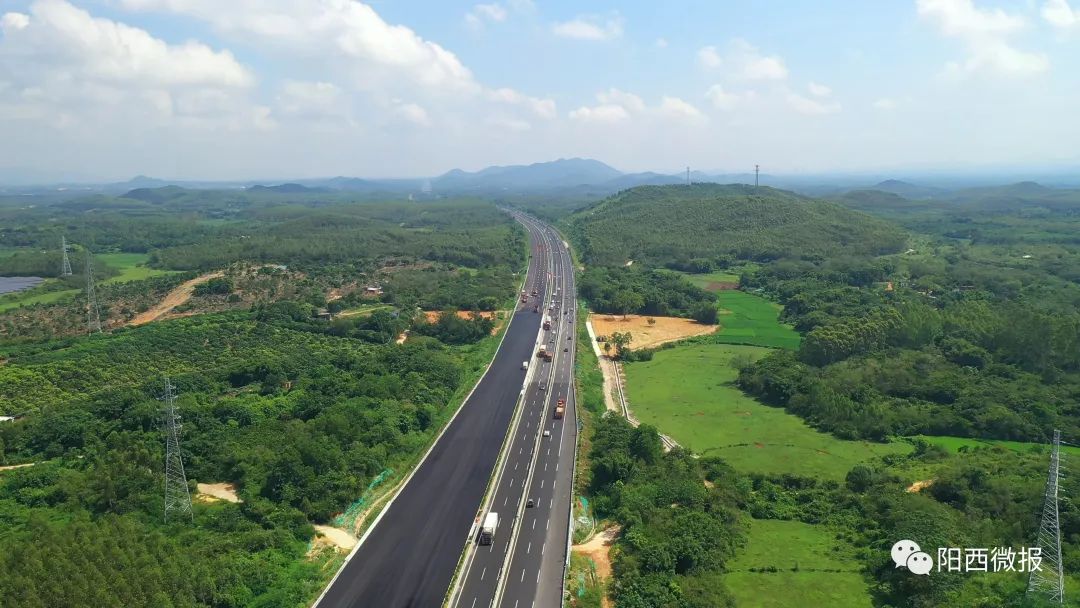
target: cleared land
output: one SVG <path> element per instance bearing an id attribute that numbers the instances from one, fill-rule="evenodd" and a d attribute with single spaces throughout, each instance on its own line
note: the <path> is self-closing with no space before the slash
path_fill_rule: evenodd
<path id="1" fill-rule="evenodd" d="M 757 606 L 767 608 L 801 608 L 805 606 L 826 606 L 838 608 L 867 608 L 872 605 L 866 584 L 859 571 L 860 564 L 827 528 L 793 521 L 752 520 L 746 546 L 730 564 L 724 579 L 740 606 Z M 775 567 L 778 572 L 750 572 L 751 568 L 758 569 Z"/>
<path id="2" fill-rule="evenodd" d="M 238 503 L 242 502 L 236 492 L 235 485 L 228 483 L 216 483 L 212 484 L 206 483 L 198 483 L 197 488 L 198 494 L 196 498 L 204 502 L 209 502 L 224 501 L 232 503 Z"/>
<path id="3" fill-rule="evenodd" d="M 609 336 L 615 332 L 630 332 L 632 336 L 631 348 L 646 348 L 695 336 L 709 334 L 717 331 L 718 327 L 714 325 L 705 325 L 690 319 L 671 317 L 653 317 L 637 315 L 628 315 L 590 314 L 589 320 L 597 336 Z M 654 323 L 650 324 L 648 319 L 653 319 Z"/>
<path id="4" fill-rule="evenodd" d="M 193 295 L 195 286 L 214 278 L 224 276 L 221 271 L 202 275 L 183 283 L 168 293 L 162 301 L 148 310 L 137 315 L 128 325 L 137 326 L 155 321 L 169 313 L 178 306 L 188 301 Z"/>
<path id="5" fill-rule="evenodd" d="M 792 327 L 779 323 L 779 315 L 782 307 L 760 296 L 736 290 L 725 290 L 717 292 L 721 329 L 712 337 L 716 342 L 793 349 L 798 348 L 801 337 Z"/>
<path id="6" fill-rule="evenodd" d="M 508 314 L 501 311 L 497 312 L 485 311 L 456 311 L 456 315 L 460 318 L 465 319 L 470 319 L 472 315 L 476 314 L 483 318 L 494 320 L 494 327 L 492 328 L 491 335 L 496 335 L 507 318 Z M 425 316 L 428 323 L 436 323 L 442 311 L 424 311 Z"/>
<path id="7" fill-rule="evenodd" d="M 788 473 L 840 480 L 856 464 L 881 455 L 906 452 L 912 449 L 908 443 L 883 444 L 840 440 L 810 428 L 805 422 L 781 409 L 766 406 L 746 396 L 733 384 L 738 372 L 731 364 L 733 359 L 756 359 L 767 353 L 768 349 L 758 347 L 715 344 L 696 344 L 659 351 L 651 361 L 630 363 L 625 366 L 630 407 L 641 422 L 653 425 L 696 454 L 720 456 L 739 471 L 772 474 Z"/>

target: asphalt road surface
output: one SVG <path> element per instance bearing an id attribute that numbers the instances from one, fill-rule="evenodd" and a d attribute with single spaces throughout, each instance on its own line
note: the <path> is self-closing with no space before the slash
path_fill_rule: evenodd
<path id="1" fill-rule="evenodd" d="M 475 547 L 463 569 L 464 579 L 454 605 L 460 608 L 489 608 L 493 606 L 558 608 L 561 604 L 577 431 L 573 387 L 574 327 L 573 322 L 576 309 L 573 269 L 568 252 L 556 233 L 543 225 L 535 224 L 536 229 L 543 232 L 545 250 L 553 254 L 552 296 L 543 303 L 555 308 L 550 311 L 553 326 L 541 336 L 547 348 L 554 352 L 554 362 L 542 364 L 526 389 L 524 409 L 515 429 L 505 465 L 495 485 L 495 493 L 489 510 L 499 513 L 500 525 L 492 545 Z M 553 417 L 558 399 L 566 399 L 566 414 L 561 420 Z M 525 217 L 527 225 L 534 222 Z"/>
<path id="2" fill-rule="evenodd" d="M 547 275 L 559 251 L 541 244 L 551 237 L 543 235 L 540 224 L 526 222 L 532 241 L 532 253 L 526 286 L 538 288 L 538 296 L 516 310 L 493 363 L 457 415 L 378 522 L 365 537 L 316 605 L 321 608 L 371 607 L 402 608 L 439 606 L 444 598 L 473 525 L 509 427 L 526 373 L 522 368 L 522 361 L 536 361 L 535 344 L 543 315 L 532 311 L 536 301 L 545 302 Z"/>

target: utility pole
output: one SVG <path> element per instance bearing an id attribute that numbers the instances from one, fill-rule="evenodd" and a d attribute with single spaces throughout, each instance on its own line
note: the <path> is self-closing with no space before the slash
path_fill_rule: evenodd
<path id="1" fill-rule="evenodd" d="M 755 177 L 754 192 L 755 196 L 758 192 L 759 180 L 759 165 L 755 164 Z"/>
<path id="2" fill-rule="evenodd" d="M 688 166 L 687 165 L 686 172 L 686 183 L 688 186 L 691 185 L 690 171 L 690 167 Z"/>
<path id="3" fill-rule="evenodd" d="M 62 264 L 61 277 L 72 276 L 72 270 L 69 257 L 69 250 L 66 241 L 66 236 L 62 236 Z"/>
<path id="4" fill-rule="evenodd" d="M 100 316 L 100 311 L 96 293 L 92 264 L 92 255 L 89 249 L 86 250 L 86 295 L 87 301 L 88 333 L 102 333 L 102 326 Z"/>
<path id="5" fill-rule="evenodd" d="M 189 516 L 189 520 L 193 521 L 193 517 L 190 494 L 180 452 L 179 437 L 182 427 L 179 416 L 176 412 L 174 388 L 169 378 L 165 377 L 164 414 L 167 447 L 166 454 L 165 494 L 164 518 L 167 523 L 170 511 L 180 515 L 185 513 Z"/>
<path id="6" fill-rule="evenodd" d="M 1060 605 L 1064 604 L 1064 592 L 1058 500 L 1060 465 L 1060 430 L 1054 430 L 1049 472 L 1045 490 L 1041 521 L 1035 547 L 1041 548 L 1041 563 L 1038 569 L 1030 570 L 1026 598 L 1040 597 Z"/>

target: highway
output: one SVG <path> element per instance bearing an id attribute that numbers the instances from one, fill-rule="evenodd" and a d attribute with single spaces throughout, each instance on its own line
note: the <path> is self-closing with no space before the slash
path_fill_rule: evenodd
<path id="1" fill-rule="evenodd" d="M 541 340 L 554 355 L 552 363 L 541 363 L 526 389 L 524 407 L 495 488 L 489 510 L 500 514 L 500 527 L 492 544 L 467 550 L 462 582 L 450 605 L 462 608 L 485 608 L 500 606 L 517 608 L 561 606 L 577 432 L 573 382 L 575 293 L 572 263 L 568 252 L 556 233 L 545 226 L 534 224 L 534 229 L 543 232 L 545 250 L 554 254 L 549 287 L 554 296 L 543 302 L 551 307 L 551 330 L 543 332 Z M 554 409 L 559 399 L 566 400 L 566 413 L 563 419 L 554 419 Z M 522 216 L 519 220 L 528 225 L 535 221 Z"/>
<path id="2" fill-rule="evenodd" d="M 364 536 L 315 605 L 321 608 L 382 607 L 393 608 L 430 607 L 441 605 L 464 549 L 473 548 L 476 518 L 512 421 L 526 375 L 521 362 L 530 360 L 534 379 L 572 357 L 573 347 L 552 362 L 537 369 L 536 344 L 543 314 L 533 311 L 538 302 L 550 302 L 554 283 L 564 287 L 572 273 L 564 247 L 551 230 L 527 217 L 517 216 L 530 234 L 532 253 L 525 285 L 530 294 L 535 287 L 537 296 L 515 310 L 504 338 L 489 369 L 397 495 Z M 524 391 L 526 405 L 510 440 L 512 445 L 532 428 L 539 435 L 540 413 L 528 414 L 531 391 Z M 566 539 L 566 513 L 562 514 L 562 547 L 550 547 L 553 565 L 544 568 L 544 579 L 558 571 L 555 593 L 559 595 Z M 563 458 L 569 460 L 562 470 L 568 480 L 573 468 L 573 436 L 567 448 L 563 448 Z M 552 514 L 551 531 L 556 534 L 555 494 L 549 492 L 544 512 Z M 499 524 L 498 542 L 506 540 L 512 528 L 510 517 Z M 552 440 L 564 444 L 571 432 L 553 433 Z M 567 425 L 576 424 L 572 404 L 568 399 Z M 535 480 L 552 490 L 550 478 L 535 474 Z M 560 295 L 570 293 L 566 301 L 572 302 L 573 290 L 560 289 Z M 553 462 L 537 458 L 537 467 Z M 539 559 L 532 567 L 540 574 Z M 569 480 L 560 489 L 569 492 Z M 565 509 L 570 507 L 567 493 Z M 533 555 L 528 546 L 525 555 Z"/>

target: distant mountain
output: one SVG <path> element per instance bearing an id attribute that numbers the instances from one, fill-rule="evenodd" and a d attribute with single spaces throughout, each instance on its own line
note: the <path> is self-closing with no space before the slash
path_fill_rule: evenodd
<path id="1" fill-rule="evenodd" d="M 571 233 L 580 245 L 586 263 L 609 266 L 622 266 L 631 259 L 648 267 L 664 266 L 681 267 L 696 258 L 715 260 L 732 257 L 758 260 L 809 255 L 872 254 L 899 251 L 907 238 L 902 230 L 883 221 L 833 203 L 811 199 L 790 192 L 762 186 L 755 195 L 753 185 L 692 184 L 694 185 L 644 186 L 625 191 L 575 213 L 568 218 Z"/>
<path id="2" fill-rule="evenodd" d="M 573 158 L 526 165 L 502 166 L 492 166 L 476 172 L 467 172 L 457 168 L 431 180 L 431 186 L 434 192 L 472 191 L 501 191 L 506 190 L 523 191 L 602 184 L 623 176 L 621 172 L 599 161 L 589 159 Z"/>
<path id="3" fill-rule="evenodd" d="M 293 194 L 302 193 L 309 193 L 326 192 L 327 188 L 314 188 L 295 183 L 286 183 L 274 186 L 254 185 L 247 189 L 251 192 L 262 192 L 285 193 Z"/>
<path id="4" fill-rule="evenodd" d="M 120 197 L 155 204 L 163 204 L 186 195 L 189 191 L 187 189 L 173 185 L 154 188 L 138 188 L 128 191 Z"/>
<path id="5" fill-rule="evenodd" d="M 918 199 L 937 198 L 947 194 L 948 191 L 942 188 L 919 185 L 904 181 L 893 179 L 889 179 L 876 184 L 866 189 L 890 193 L 912 200 Z"/>

